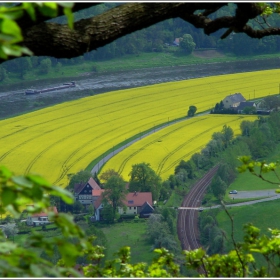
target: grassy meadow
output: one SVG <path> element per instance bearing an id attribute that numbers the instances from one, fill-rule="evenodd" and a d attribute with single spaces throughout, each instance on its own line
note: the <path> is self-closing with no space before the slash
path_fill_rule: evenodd
<path id="1" fill-rule="evenodd" d="M 84 169 L 95 159 L 113 147 L 137 134 L 164 123 L 186 116 L 189 106 L 194 104 L 198 109 L 199 113 L 210 109 L 218 102 L 231 93 L 240 92 L 247 98 L 255 92 L 255 98 L 277 93 L 279 88 L 279 78 L 280 70 L 263 71 L 225 75 L 166 83 L 138 88 L 116 91 L 71 101 L 19 116 L 0 121 L 1 128 L 0 135 L 0 164 L 6 166 L 18 174 L 33 172 L 41 174 L 54 184 L 64 187 L 68 184 L 68 175 Z M 197 129 L 201 127 L 201 134 L 205 128 L 194 125 Z M 222 124 L 216 128 L 218 132 L 221 128 Z"/>
<path id="2" fill-rule="evenodd" d="M 280 228 L 280 224 L 278 218 L 280 214 L 279 200 L 273 200 L 275 201 L 270 201 L 253 204 L 245 206 L 233 207 L 229 209 L 229 212 L 233 218 L 234 222 L 234 236 L 237 242 L 243 240 L 244 233 L 243 228 L 243 224 L 251 223 L 255 226 L 261 229 L 261 234 L 268 234 L 268 228 L 274 229 L 275 228 Z M 220 228 L 226 232 L 230 241 L 231 228 L 231 224 L 229 218 L 225 212 L 226 211 L 220 211 L 216 217 Z M 230 249 L 232 245 L 228 245 Z"/>
<path id="3" fill-rule="evenodd" d="M 135 143 L 116 155 L 104 165 L 103 170 L 114 169 L 120 173 L 126 180 L 130 179 L 128 175 L 131 170 L 131 166 L 144 161 L 150 163 L 152 167 L 162 179 L 167 179 L 174 171 L 175 167 L 179 164 L 181 160 L 188 160 L 193 154 L 202 150 L 209 141 L 213 133 L 222 130 L 223 125 L 227 124 L 234 130 L 235 136 L 240 134 L 240 123 L 245 120 L 252 121 L 256 119 L 256 116 L 233 115 L 205 115 L 202 116 L 186 120 L 170 126 L 150 135 Z"/>
<path id="4" fill-rule="evenodd" d="M 125 246 L 129 246 L 131 250 L 131 259 L 132 263 L 144 262 L 151 263 L 152 259 L 157 255 L 151 250 L 152 245 L 148 243 L 145 236 L 146 226 L 146 222 L 144 219 L 143 222 L 136 223 L 132 221 L 130 222 L 126 222 L 114 224 L 101 228 L 105 235 L 108 241 L 107 256 L 107 260 L 110 260 L 116 257 L 113 255 L 121 248 Z"/>

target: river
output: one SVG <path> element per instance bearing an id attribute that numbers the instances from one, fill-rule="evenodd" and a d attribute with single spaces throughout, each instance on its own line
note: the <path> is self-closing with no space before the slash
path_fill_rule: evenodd
<path id="1" fill-rule="evenodd" d="M 231 62 L 213 63 L 186 65 L 170 67 L 163 67 L 140 69 L 135 70 L 106 73 L 85 73 L 77 77 L 52 81 L 37 81 L 9 86 L 0 86 L 0 118 L 5 118 L 22 113 L 71 100 L 77 99 L 83 97 L 115 90 L 137 87 L 172 81 L 177 81 L 202 77 L 245 72 L 273 69 L 278 69 L 280 66 L 280 57 L 273 59 L 262 59 L 246 61 Z M 43 93 L 43 94 L 27 96 L 24 94 L 27 84 L 33 88 L 37 89 L 61 85 L 66 80 L 68 81 L 75 80 L 77 85 L 75 88 L 71 88 L 58 91 Z"/>

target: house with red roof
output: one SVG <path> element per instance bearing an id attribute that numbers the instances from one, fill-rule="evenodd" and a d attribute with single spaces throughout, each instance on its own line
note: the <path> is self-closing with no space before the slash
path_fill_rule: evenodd
<path id="1" fill-rule="evenodd" d="M 79 183 L 74 185 L 74 196 L 76 201 L 80 201 L 86 208 L 93 203 L 93 191 L 100 191 L 101 189 L 100 187 L 92 177 L 87 181 L 89 182 L 85 183 L 81 182 Z"/>
<path id="2" fill-rule="evenodd" d="M 118 211 L 120 215 L 137 215 L 137 214 L 141 217 L 149 217 L 150 214 L 153 213 L 154 209 L 152 206 L 153 203 L 152 198 L 152 193 L 150 192 L 133 192 L 127 194 L 125 199 L 123 201 L 123 205 L 124 203 L 125 207 L 120 207 L 119 206 Z M 102 199 L 102 195 L 101 195 L 94 201 L 93 205 L 95 210 L 94 219 L 92 220 L 97 221 L 102 220 L 102 212 L 103 206 Z"/>
<path id="3" fill-rule="evenodd" d="M 30 226 L 37 226 L 46 225 L 51 223 L 48 218 L 48 214 L 44 212 L 40 212 L 42 213 L 36 213 L 31 216 L 28 216 L 26 222 L 27 225 Z M 54 213 L 58 213 L 57 209 L 54 205 L 54 207 L 51 207 L 47 210 L 54 212 Z"/>

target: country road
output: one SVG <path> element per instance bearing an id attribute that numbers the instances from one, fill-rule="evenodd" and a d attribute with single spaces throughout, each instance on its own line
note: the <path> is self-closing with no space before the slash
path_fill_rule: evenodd
<path id="1" fill-rule="evenodd" d="M 158 127 L 153 129 L 150 131 L 132 140 L 126 144 L 111 152 L 105 156 L 97 163 L 95 165 L 92 169 L 91 172 L 93 174 L 98 174 L 98 173 L 102 168 L 103 165 L 110 159 L 115 155 L 131 145 L 136 142 L 146 137 L 151 134 L 156 132 L 170 125 L 196 117 L 208 114 L 210 113 L 210 111 L 206 111 L 206 112 L 199 113 L 197 114 L 193 117 L 187 117 L 183 119 L 172 121 L 165 123 Z"/>

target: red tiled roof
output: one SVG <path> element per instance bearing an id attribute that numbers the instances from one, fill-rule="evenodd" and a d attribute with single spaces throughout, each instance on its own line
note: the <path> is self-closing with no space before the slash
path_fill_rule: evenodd
<path id="1" fill-rule="evenodd" d="M 135 192 L 131 193 L 128 193 L 125 200 L 123 202 L 125 205 L 129 207 L 134 206 L 141 206 L 146 202 L 148 202 L 151 206 L 152 204 L 152 193 L 150 192 Z"/>
<path id="2" fill-rule="evenodd" d="M 88 182 L 89 184 L 92 188 L 93 190 L 97 189 L 95 190 L 100 190 L 101 188 L 100 187 L 92 177 L 91 177 Z"/>
<path id="3" fill-rule="evenodd" d="M 76 193 L 80 193 L 80 192 L 83 188 L 85 185 L 85 184 L 81 182 L 79 183 L 74 184 L 74 192 Z"/>
<path id="4" fill-rule="evenodd" d="M 94 189 L 98 190 L 102 189 L 100 187 L 95 181 L 92 177 L 90 177 L 87 183 L 82 183 L 84 182 L 78 183 L 77 182 L 74 186 L 74 192 L 78 194 L 81 192 L 86 185 L 87 184 L 88 184 L 92 187 L 93 191 Z"/>
<path id="5" fill-rule="evenodd" d="M 42 212 L 40 213 L 36 213 L 31 216 L 33 217 L 46 217 L 49 215 L 46 213 Z M 57 214 L 58 213 L 57 208 L 58 207 L 53 206 L 55 207 L 49 207 L 48 210 L 51 211 L 52 211 Z"/>
<path id="6" fill-rule="evenodd" d="M 101 196 L 101 195 L 104 191 L 104 189 L 93 189 L 92 192 L 92 196 Z"/>
<path id="7" fill-rule="evenodd" d="M 101 194 L 96 201 L 94 201 L 93 205 L 94 203 L 94 208 L 96 209 L 101 205 L 103 197 L 102 196 Z"/>

